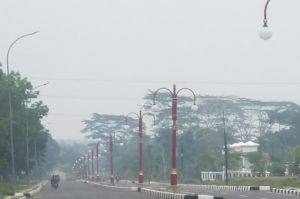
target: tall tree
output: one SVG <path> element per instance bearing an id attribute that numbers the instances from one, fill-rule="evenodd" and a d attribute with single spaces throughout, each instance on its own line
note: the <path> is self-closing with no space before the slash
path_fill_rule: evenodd
<path id="1" fill-rule="evenodd" d="M 44 148 L 48 137 L 48 134 L 41 123 L 41 119 L 48 114 L 48 108 L 42 102 L 37 100 L 39 92 L 34 90 L 30 82 L 26 78 L 22 78 L 20 74 L 12 71 L 10 75 L 8 76 L 4 74 L 0 70 L 0 141 L 0 174 L 3 178 L 8 179 L 10 172 L 11 165 L 10 150 L 9 112 L 8 105 L 8 89 L 10 89 L 11 93 L 13 129 L 14 133 L 14 140 L 15 163 L 16 175 L 20 175 L 27 170 L 26 165 L 26 120 L 30 126 L 28 140 L 29 138 L 30 156 L 30 160 L 36 155 L 34 152 L 39 150 L 41 160 L 45 152 Z M 31 162 L 31 167 L 34 162 Z M 33 149 L 37 148 L 37 150 Z"/>

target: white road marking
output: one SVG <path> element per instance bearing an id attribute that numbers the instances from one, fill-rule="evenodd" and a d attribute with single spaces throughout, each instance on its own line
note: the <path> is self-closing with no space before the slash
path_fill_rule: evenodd
<path id="1" fill-rule="evenodd" d="M 239 195 L 240 197 L 247 198 L 248 196 L 243 195 Z"/>

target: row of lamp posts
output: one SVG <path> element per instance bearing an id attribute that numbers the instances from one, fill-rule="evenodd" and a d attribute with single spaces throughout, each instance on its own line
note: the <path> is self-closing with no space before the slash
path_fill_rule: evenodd
<path id="1" fill-rule="evenodd" d="M 196 111 L 198 108 L 196 104 L 196 95 L 191 89 L 187 88 L 182 88 L 177 91 L 174 83 L 172 92 L 169 88 L 160 88 L 155 91 L 153 95 L 153 105 L 152 109 L 155 111 L 158 111 L 158 107 L 156 103 L 156 97 L 159 91 L 163 90 L 167 90 L 171 94 L 172 102 L 172 119 L 173 123 L 172 128 L 172 167 L 170 177 L 170 185 L 176 187 L 177 185 L 177 181 L 176 158 L 176 138 L 177 130 L 176 126 L 177 122 L 177 97 L 180 92 L 184 90 L 190 91 L 193 95 L 193 100 L 192 111 Z M 138 130 L 139 162 L 138 181 L 141 186 L 144 182 L 144 178 L 142 164 L 142 142 L 143 120 L 144 116 L 148 115 L 153 117 L 155 122 L 154 114 L 150 113 L 143 113 L 140 109 L 139 113 L 131 112 L 127 114 L 126 119 L 126 126 L 128 129 L 128 117 L 131 115 L 135 115 L 138 119 Z M 110 141 L 110 158 L 111 184 L 114 184 L 114 173 L 113 168 L 114 170 L 113 161 L 113 137 L 111 133 L 109 137 Z M 85 157 L 87 157 L 87 179 L 90 175 L 89 170 L 90 167 L 89 164 L 89 160 L 92 160 L 92 175 L 94 175 L 93 162 L 93 150 L 90 150 Z M 99 164 L 99 160 L 97 159 L 97 178 L 99 174 L 98 171 Z M 98 143 L 96 148 L 97 154 L 98 159 L 98 147 Z M 91 152 L 92 156 L 90 159 L 89 152 Z M 73 168 L 76 168 L 75 164 Z M 96 179 L 99 180 L 99 178 Z"/>
<path id="2" fill-rule="evenodd" d="M 177 188 L 177 180 L 176 157 L 176 152 L 177 118 L 177 105 L 178 95 L 181 91 L 186 90 L 190 91 L 193 95 L 193 100 L 192 111 L 197 111 L 198 109 L 196 102 L 196 96 L 192 89 L 186 88 L 182 88 L 177 91 L 174 83 L 172 92 L 169 88 L 160 88 L 155 91 L 153 95 L 153 104 L 152 108 L 154 111 L 158 111 L 158 107 L 156 103 L 156 96 L 160 90 L 167 90 L 170 94 L 172 98 L 172 119 L 173 123 L 172 128 L 172 166 L 170 176 L 170 184 L 173 188 Z M 88 179 L 94 180 L 95 179 L 98 181 L 100 180 L 100 175 L 99 168 L 100 170 L 99 156 L 99 152 L 100 142 L 98 142 L 96 146 L 96 157 L 97 161 L 96 165 L 97 169 L 96 178 L 94 176 L 94 151 L 90 150 L 85 155 L 75 162 L 73 169 L 76 169 L 84 176 Z M 142 163 L 142 142 L 143 120 L 145 115 L 152 116 L 155 123 L 155 118 L 154 114 L 150 113 L 144 113 L 143 114 L 141 110 L 137 113 L 133 112 L 128 113 L 126 117 L 126 129 L 129 129 L 128 120 L 129 116 L 132 115 L 136 116 L 138 119 L 138 131 L 139 159 L 138 182 L 141 187 L 144 183 L 144 179 Z M 113 135 L 111 132 L 109 136 L 110 168 L 110 183 L 114 185 L 114 174 L 113 151 Z M 225 130 L 225 126 L 224 111 L 223 112 L 224 137 L 225 167 L 225 176 L 226 184 L 228 184 L 228 178 L 227 169 L 228 165 L 227 154 L 227 135 Z M 183 162 L 181 162 L 181 170 L 183 170 Z M 180 155 L 182 159 L 183 154 L 182 150 Z M 89 165 L 91 160 L 91 166 Z"/>
<path id="3" fill-rule="evenodd" d="M 95 154 L 93 149 L 89 150 L 88 151 L 88 152 L 77 160 L 75 162 L 72 169 L 76 172 L 78 176 L 91 180 L 94 180 L 99 181 L 100 179 L 100 143 L 99 141 L 96 145 L 96 154 Z M 113 155 L 113 133 L 110 133 L 109 138 L 109 143 L 110 163 L 110 176 L 111 184 L 114 184 L 114 176 Z M 95 174 L 94 161 L 96 158 L 96 177 Z"/>

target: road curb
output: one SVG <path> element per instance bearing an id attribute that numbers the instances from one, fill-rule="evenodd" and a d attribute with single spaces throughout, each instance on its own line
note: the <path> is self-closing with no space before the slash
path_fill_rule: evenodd
<path id="1" fill-rule="evenodd" d="M 157 197 L 161 198 L 184 199 L 223 199 L 223 197 L 207 195 L 189 194 L 177 193 L 162 191 L 155 190 L 147 188 L 133 187 L 121 187 L 110 185 L 108 185 L 96 182 L 86 181 L 80 181 L 89 184 L 100 186 L 106 188 L 124 190 L 131 191 L 135 191 L 144 193 L 148 195 Z"/>
<path id="2" fill-rule="evenodd" d="M 241 191 L 270 191 L 270 186 L 226 186 L 208 185 L 200 185 L 184 184 L 180 184 L 179 187 L 188 188 L 196 192 L 200 190 L 224 190 Z"/>
<path id="3" fill-rule="evenodd" d="M 188 194 L 177 193 L 169 192 L 159 191 L 145 188 L 141 188 L 141 192 L 142 192 L 150 196 L 153 196 L 161 198 L 165 198 L 180 199 L 224 199 L 223 197 L 217 196 L 206 195 Z"/>
<path id="4" fill-rule="evenodd" d="M 282 189 L 276 188 L 272 188 L 272 193 L 280 194 L 291 195 L 300 195 L 300 190 L 288 189 Z"/>
<path id="5" fill-rule="evenodd" d="M 20 193 L 16 193 L 14 194 L 14 198 L 19 199 L 24 199 L 33 197 L 35 195 L 40 192 L 40 191 L 48 182 L 49 181 L 45 181 L 43 182 L 38 184 L 33 187 L 31 191 L 27 192 Z"/>

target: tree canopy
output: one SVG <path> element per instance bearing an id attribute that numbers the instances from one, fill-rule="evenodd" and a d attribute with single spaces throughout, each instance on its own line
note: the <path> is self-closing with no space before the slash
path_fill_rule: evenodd
<path id="1" fill-rule="evenodd" d="M 26 78 L 22 78 L 20 74 L 12 71 L 9 77 L 0 70 L 0 178 L 8 179 L 11 173 L 11 149 L 9 123 L 10 119 L 9 114 L 8 97 L 9 89 L 11 93 L 12 117 L 14 140 L 15 167 L 16 175 L 20 176 L 27 171 L 26 160 L 26 141 L 28 137 L 29 149 L 29 170 L 31 170 L 36 161 L 43 161 L 46 150 L 46 145 L 49 135 L 48 131 L 41 123 L 41 119 L 47 115 L 49 109 L 38 98 L 39 92 L 35 90 L 30 82 Z"/>
<path id="2" fill-rule="evenodd" d="M 236 142 L 257 141 L 260 145 L 260 152 L 249 157 L 254 164 L 253 171 L 258 171 L 262 172 L 272 161 L 274 164 L 273 171 L 278 174 L 282 174 L 282 162 L 294 160 L 293 151 L 296 146 L 300 145 L 298 141 L 299 133 L 300 107 L 294 103 L 288 102 L 265 102 L 231 96 L 197 96 L 198 111 L 192 112 L 190 108 L 193 103 L 193 98 L 185 96 L 178 96 L 177 144 L 177 170 L 179 178 L 190 179 L 200 179 L 200 171 L 222 171 L 224 166 L 224 157 L 222 152 L 224 149 L 222 112 L 225 112 L 225 126 L 228 137 L 227 144 L 232 144 Z M 155 128 L 150 128 L 144 129 L 143 140 L 143 155 L 144 163 L 144 175 L 151 179 L 168 179 L 171 165 L 171 130 L 172 126 L 171 113 L 171 97 L 169 93 L 161 92 L 156 97 L 156 104 L 158 104 L 160 110 L 155 113 L 156 121 Z M 122 127 L 126 116 L 104 115 L 96 112 L 91 119 L 83 121 L 86 125 L 82 132 L 86 134 L 88 138 L 97 139 L 101 138 L 105 139 L 110 132 L 117 130 L 122 137 L 123 146 L 116 145 L 117 153 L 115 157 L 117 172 L 124 177 L 133 178 L 137 175 L 138 156 L 137 133 L 128 135 L 129 132 L 137 132 L 137 121 L 134 119 L 130 120 L 130 130 L 128 131 Z M 237 154 L 229 153 L 229 169 L 239 169 L 241 164 L 240 158 Z M 151 91 L 144 96 L 145 102 L 143 108 L 143 112 L 152 112 L 151 108 L 153 99 L 153 93 Z M 149 127 L 150 123 L 145 121 L 144 125 Z M 268 156 L 268 160 L 262 158 Z"/>

